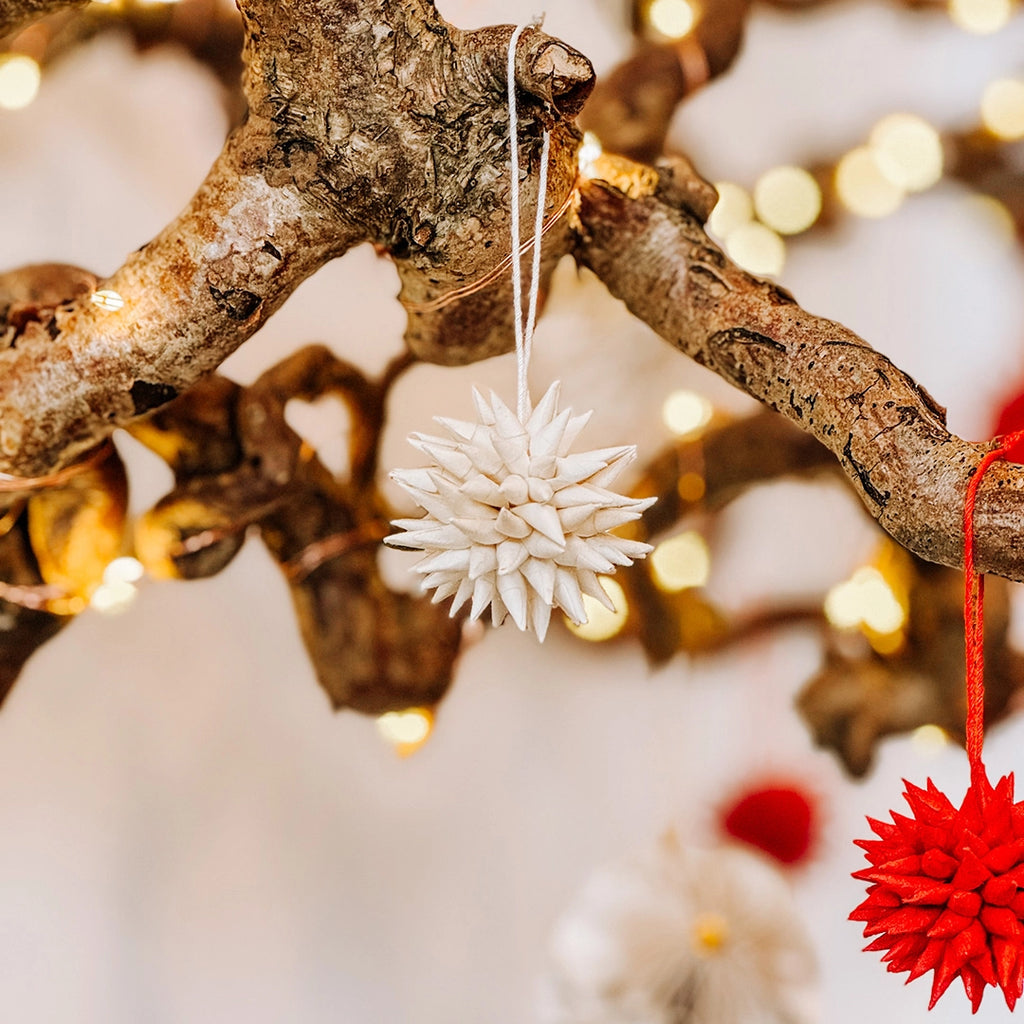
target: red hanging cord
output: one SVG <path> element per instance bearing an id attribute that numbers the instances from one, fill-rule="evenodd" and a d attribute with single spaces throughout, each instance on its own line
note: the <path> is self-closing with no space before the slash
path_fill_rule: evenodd
<path id="1" fill-rule="evenodd" d="M 965 600 L 964 604 L 967 708 L 966 721 L 966 744 L 973 782 L 977 784 L 984 776 L 982 753 L 984 726 L 984 657 L 983 634 L 984 612 L 984 577 L 976 572 L 974 566 L 974 513 L 978 489 L 984 475 L 993 463 L 1004 458 L 1007 452 L 1024 438 L 1024 429 L 1001 437 L 999 446 L 986 454 L 982 459 L 968 485 L 964 507 L 964 552 Z"/>

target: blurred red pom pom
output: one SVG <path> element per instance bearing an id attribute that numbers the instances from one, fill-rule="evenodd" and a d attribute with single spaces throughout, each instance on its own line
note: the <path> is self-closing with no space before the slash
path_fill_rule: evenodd
<path id="1" fill-rule="evenodd" d="M 817 799 L 806 790 L 793 783 L 777 783 L 746 789 L 721 809 L 721 827 L 726 834 L 763 851 L 783 864 L 791 866 L 800 864 L 807 860 L 812 851 L 817 835 Z"/>

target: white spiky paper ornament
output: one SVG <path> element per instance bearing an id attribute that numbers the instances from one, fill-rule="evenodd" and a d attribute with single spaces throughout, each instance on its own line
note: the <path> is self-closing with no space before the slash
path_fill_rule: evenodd
<path id="1" fill-rule="evenodd" d="M 608 488 L 637 454 L 633 445 L 572 453 L 571 446 L 591 415 L 573 416 L 571 408 L 558 412 L 559 383 L 555 381 L 524 423 L 493 391 L 489 402 L 474 388 L 478 423 L 436 417 L 449 438 L 412 434 L 409 442 L 435 462 L 431 468 L 394 471 L 391 475 L 427 513 L 422 519 L 399 519 L 393 524 L 407 532 L 386 537 L 388 544 L 429 552 L 416 567 L 425 590 L 434 590 L 435 602 L 453 596 L 452 615 L 471 599 L 471 617 L 476 618 L 490 605 L 492 624 L 499 625 L 509 615 L 521 630 L 531 629 L 543 640 L 553 607 L 560 607 L 574 623 L 586 622 L 583 594 L 614 609 L 598 578 L 651 551 L 650 545 L 611 534 L 612 529 L 638 518 L 654 499 L 631 499 Z"/>
<path id="2" fill-rule="evenodd" d="M 412 433 L 410 443 L 434 461 L 429 468 L 392 471 L 391 476 L 427 513 L 420 519 L 397 519 L 393 524 L 406 532 L 384 538 L 392 546 L 422 550 L 428 554 L 417 566 L 424 590 L 434 590 L 434 602 L 453 597 L 451 615 L 471 600 L 470 618 L 477 619 L 489 606 L 493 625 L 500 625 L 509 615 L 521 630 L 531 630 L 543 641 L 553 608 L 561 608 L 576 625 L 586 622 L 585 595 L 615 610 L 598 578 L 652 551 L 650 545 L 614 535 L 612 530 L 639 517 L 656 499 L 631 499 L 608 489 L 637 453 L 633 445 L 573 453 L 571 447 L 592 414 L 573 416 L 571 408 L 558 412 L 559 382 L 553 383 L 537 406 L 531 409 L 526 376 L 537 307 L 550 134 L 544 131 L 527 318 L 523 325 L 521 284 L 518 137 L 514 71 L 516 46 L 524 25 L 512 33 L 508 48 L 507 75 L 510 124 L 512 274 L 517 363 L 518 403 L 515 413 L 492 391 L 489 401 L 474 388 L 477 423 L 437 417 L 448 438 Z"/>

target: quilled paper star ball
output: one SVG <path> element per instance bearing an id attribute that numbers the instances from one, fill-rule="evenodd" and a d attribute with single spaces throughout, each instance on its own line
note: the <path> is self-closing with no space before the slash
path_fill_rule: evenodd
<path id="1" fill-rule="evenodd" d="M 893 824 L 867 819 L 878 839 L 858 841 L 871 865 L 853 876 L 870 883 L 867 897 L 849 917 L 865 923 L 864 937 L 877 936 L 865 950 L 886 951 L 883 959 L 892 973 L 909 972 L 908 982 L 933 970 L 930 1010 L 956 977 L 960 978 L 975 1013 L 980 1006 L 986 986 L 999 986 L 1011 1011 L 1022 993 L 1024 972 L 1024 802 L 1013 803 L 1013 775 L 1002 778 L 994 788 L 983 774 L 969 788 L 959 809 L 929 781 L 925 790 L 906 782 L 906 795 L 913 817 L 891 812 Z"/>
<path id="2" fill-rule="evenodd" d="M 490 605 L 492 624 L 499 625 L 509 615 L 521 630 L 531 629 L 543 640 L 553 607 L 560 607 L 575 624 L 586 622 L 583 594 L 613 609 L 598 577 L 647 554 L 652 546 L 611 534 L 612 529 L 639 518 L 655 499 L 631 499 L 608 489 L 637 453 L 633 445 L 571 453 L 571 447 L 591 415 L 573 416 L 571 408 L 558 412 L 559 384 L 555 382 L 523 423 L 492 391 L 489 402 L 474 388 L 479 421 L 474 423 L 436 417 L 449 438 L 412 434 L 409 443 L 433 459 L 433 467 L 392 471 L 391 477 L 428 513 L 420 519 L 399 519 L 392 524 L 406 532 L 385 537 L 386 544 L 427 552 L 414 569 L 423 575 L 422 589 L 435 591 L 434 603 L 453 595 L 452 615 L 468 600 L 474 620 Z"/>

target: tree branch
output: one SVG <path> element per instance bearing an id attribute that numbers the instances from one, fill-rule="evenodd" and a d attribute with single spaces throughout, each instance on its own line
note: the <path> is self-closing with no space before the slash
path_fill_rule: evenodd
<path id="1" fill-rule="evenodd" d="M 245 0 L 247 121 L 234 133 L 186 212 L 104 283 L 125 301 L 118 311 L 98 306 L 79 294 L 12 332 L 0 305 L 0 336 L 9 346 L 0 356 L 0 473 L 36 477 L 92 446 L 112 429 L 183 392 L 250 336 L 306 276 L 359 241 L 371 241 L 395 259 L 410 314 L 406 339 L 414 354 L 440 363 L 465 363 L 511 349 L 511 283 L 507 274 L 464 298 L 425 310 L 415 307 L 485 277 L 508 247 L 509 139 L 503 117 L 508 26 L 463 33 L 445 23 L 427 0 L 347 3 L 331 0 Z M 536 177 L 542 128 L 552 131 L 548 210 L 559 210 L 575 185 L 578 132 L 572 121 L 593 85 L 593 69 L 582 55 L 534 28 L 524 32 L 515 65 L 522 95 L 520 133 L 527 178 Z M 573 243 L 568 217 L 562 217 L 546 237 L 545 276 Z M 523 220 L 530 221 L 537 191 L 523 186 Z"/>
<path id="2" fill-rule="evenodd" d="M 966 442 L 947 431 L 944 410 L 911 378 L 846 327 L 803 311 L 785 290 L 741 271 L 709 240 L 701 227 L 709 209 L 699 190 L 709 188 L 684 161 L 663 167 L 655 187 L 634 189 L 634 198 L 602 181 L 590 180 L 581 186 L 579 216 L 583 232 L 578 255 L 635 314 L 682 351 L 808 431 L 833 452 L 870 513 L 900 543 L 924 559 L 952 566 L 962 565 L 963 534 L 962 511 L 967 482 L 991 444 Z M 976 516 L 978 570 L 1024 581 L 1024 544 L 1019 527 L 1024 506 L 1024 471 L 1016 465 L 998 464 L 992 468 L 979 495 Z"/>
<path id="3" fill-rule="evenodd" d="M 0 0 L 0 38 L 12 33 L 38 18 L 65 8 L 84 7 L 88 0 Z"/>

